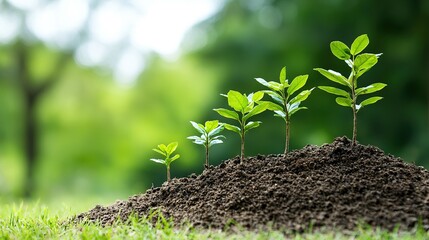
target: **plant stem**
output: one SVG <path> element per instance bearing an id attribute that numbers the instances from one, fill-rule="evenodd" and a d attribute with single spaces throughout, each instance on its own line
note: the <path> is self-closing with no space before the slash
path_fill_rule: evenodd
<path id="1" fill-rule="evenodd" d="M 169 182 L 171 180 L 170 175 L 170 168 L 171 167 L 167 166 L 167 181 Z"/>
<path id="2" fill-rule="evenodd" d="M 241 150 L 240 159 L 240 163 L 243 163 L 244 155 L 245 147 L 244 149 L 245 145 L 244 147 L 245 139 L 244 127 L 243 125 L 241 132 Z"/>
<path id="3" fill-rule="evenodd" d="M 208 168 L 209 166 L 209 148 L 207 143 L 206 146 L 206 153 L 205 151 L 206 155 L 205 153 L 206 157 L 205 168 Z"/>
<path id="4" fill-rule="evenodd" d="M 288 97 L 288 96 L 284 89 L 282 93 L 283 101 L 285 102 L 283 102 L 285 114 L 285 122 L 286 126 L 285 133 L 285 144 L 284 155 L 286 155 L 288 153 L 289 149 L 290 131 L 290 119 L 287 105 Z"/>
<path id="5" fill-rule="evenodd" d="M 352 93 L 351 91 L 352 97 L 352 102 L 353 120 L 353 131 L 352 146 L 354 146 L 356 145 L 357 131 L 357 113 L 356 104 L 355 87 L 355 76 L 353 73 L 352 80 Z"/>
<path id="6" fill-rule="evenodd" d="M 290 132 L 290 122 L 287 118 L 286 120 L 286 131 L 285 146 L 284 155 L 286 155 L 288 153 L 289 149 Z"/>
<path id="7" fill-rule="evenodd" d="M 357 113 L 355 103 L 353 103 L 353 137 L 352 142 L 354 147 L 356 145 L 357 131 Z"/>

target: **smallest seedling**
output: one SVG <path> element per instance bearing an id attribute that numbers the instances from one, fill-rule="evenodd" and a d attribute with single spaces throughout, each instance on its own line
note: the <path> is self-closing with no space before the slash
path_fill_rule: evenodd
<path id="1" fill-rule="evenodd" d="M 218 138 L 226 138 L 222 135 L 216 135 L 218 134 L 222 131 L 224 130 L 224 126 L 217 120 L 212 120 L 214 121 L 206 121 L 204 125 L 191 121 L 190 122 L 195 129 L 200 133 L 203 135 L 199 136 L 191 136 L 187 138 L 195 141 L 192 141 L 196 144 L 205 146 L 205 152 L 206 156 L 205 167 L 208 168 L 209 164 L 209 148 L 214 145 L 217 144 L 223 143 L 224 142 Z"/>
<path id="2" fill-rule="evenodd" d="M 173 142 L 167 145 L 167 146 L 163 144 L 158 145 L 158 148 L 152 150 L 154 151 L 161 154 L 166 158 L 164 159 L 153 159 L 155 158 L 149 159 L 152 161 L 163 164 L 166 166 L 167 172 L 167 181 L 169 181 L 171 180 L 170 173 L 170 164 L 174 161 L 181 157 L 179 156 L 181 155 L 177 154 L 172 157 L 171 156 L 178 146 L 178 142 Z"/>

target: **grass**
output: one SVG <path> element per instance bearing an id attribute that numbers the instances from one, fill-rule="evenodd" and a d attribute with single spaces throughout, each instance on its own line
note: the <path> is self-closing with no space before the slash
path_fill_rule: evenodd
<path id="1" fill-rule="evenodd" d="M 193 228 L 187 224 L 178 229 L 174 228 L 171 222 L 161 217 L 159 217 L 155 224 L 150 224 L 147 219 L 143 219 L 131 218 L 129 225 L 118 223 L 108 227 L 102 227 L 94 223 L 87 224 L 82 223 L 78 224 L 64 223 L 69 217 L 74 215 L 72 209 L 63 208 L 59 210 L 50 211 L 48 207 L 36 203 L 34 204 L 0 204 L 0 239 L 285 239 L 285 237 L 289 239 L 360 239 L 364 240 L 368 239 L 429 239 L 429 233 L 420 228 L 412 232 L 387 231 L 362 227 L 353 232 L 344 233 L 340 232 L 317 232 L 286 236 L 282 233 L 278 231 L 265 231 L 255 232 L 235 230 L 226 232 L 218 230 L 202 230 Z"/>

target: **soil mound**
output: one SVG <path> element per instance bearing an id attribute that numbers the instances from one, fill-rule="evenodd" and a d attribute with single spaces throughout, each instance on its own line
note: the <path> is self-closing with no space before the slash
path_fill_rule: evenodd
<path id="1" fill-rule="evenodd" d="M 142 216 L 148 214 L 150 209 L 157 208 L 167 217 L 172 217 L 176 223 L 187 221 L 195 226 L 218 228 L 224 228 L 231 220 L 248 229 L 257 229 L 269 225 L 275 229 L 303 231 L 312 224 L 313 228 L 325 227 L 353 230 L 359 222 L 392 230 L 399 225 L 403 229 L 411 229 L 420 221 L 425 228 L 429 228 L 429 172 L 423 168 L 407 163 L 372 146 L 357 145 L 353 148 L 350 139 L 341 136 L 332 143 L 319 146 L 308 145 L 302 149 L 291 152 L 286 156 L 276 155 L 249 157 L 240 165 L 238 157 L 224 162 L 218 166 L 207 169 L 200 175 L 192 175 L 186 178 L 175 179 L 161 187 L 150 189 L 143 194 L 133 196 L 125 201 L 119 201 L 108 207 L 97 206 L 88 212 L 78 215 L 77 220 L 99 221 L 103 224 L 110 224 L 119 218 L 126 220 L 131 213 L 136 213 Z"/>

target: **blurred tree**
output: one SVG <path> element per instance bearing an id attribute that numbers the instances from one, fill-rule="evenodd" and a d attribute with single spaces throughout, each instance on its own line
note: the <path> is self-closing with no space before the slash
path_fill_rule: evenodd
<path id="1" fill-rule="evenodd" d="M 6 112 L 8 123 L 22 122 L 22 126 L 15 126 L 18 137 L 9 134 L 4 142 L 14 143 L 13 137 L 22 139 L 23 150 L 11 154 L 13 160 L 25 159 L 23 166 L 18 163 L 16 168 L 26 167 L 23 193 L 27 197 L 37 194 L 69 194 L 73 192 L 96 194 L 118 191 L 122 194 L 148 187 L 151 180 L 158 184 L 162 180 L 156 178 L 155 168 L 148 160 L 151 156 L 146 152 L 161 142 L 184 139 L 185 143 L 181 144 L 180 151 L 184 151 L 182 165 L 171 174 L 175 176 L 183 176 L 191 171 L 187 167 L 201 164 L 193 163 L 193 145 L 185 139 L 192 130 L 188 120 L 200 121 L 200 109 L 209 105 L 216 87 L 215 80 L 216 73 L 211 72 L 211 68 L 199 65 L 190 58 L 184 58 L 179 61 L 166 61 L 157 55 L 149 56 L 144 63 L 148 70 L 137 80 L 135 85 L 120 85 L 128 79 L 113 82 L 113 73 L 119 65 L 141 70 L 143 63 L 139 60 L 146 50 L 132 48 L 142 42 L 130 43 L 141 39 L 142 31 L 132 32 L 129 25 L 122 25 L 123 20 L 142 13 L 134 10 L 136 5 L 146 5 L 135 1 L 63 0 L 48 1 L 38 0 L 30 1 L 8 0 L 0 2 L 0 26 L 6 26 L 4 31 L 0 32 L 0 75 L 2 88 L 0 92 L 8 92 L 0 98 L 17 103 L 12 107 L 17 113 L 12 116 L 4 103 L 0 103 L 0 113 Z M 130 21 L 131 26 L 148 26 L 144 23 Z M 87 70 L 82 66 L 102 66 Z M 128 61 L 121 61 L 124 55 L 128 56 Z M 0 126 L 0 137 L 2 132 L 6 127 Z M 199 78 L 204 79 L 196 83 Z"/>
<path id="2" fill-rule="evenodd" d="M 53 50 L 35 36 L 30 26 L 31 14 L 31 3 L 27 6 L 25 3 L 12 1 L 2 1 L 0 4 L 0 12 L 5 13 L 3 21 L 10 21 L 11 26 L 15 22 L 17 26 L 16 31 L 12 28 L 11 32 L 16 35 L 6 36 L 7 40 L 5 45 L 11 49 L 2 50 L 1 54 L 13 60 L 8 62 L 2 66 L 6 70 L 3 79 L 8 79 L 10 83 L 18 89 L 22 98 L 23 122 L 22 140 L 26 165 L 26 171 L 23 189 L 23 197 L 31 197 L 34 190 L 34 173 L 39 158 L 38 149 L 38 141 L 40 136 L 37 112 L 40 101 L 43 97 L 62 77 L 62 75 L 67 66 L 73 59 L 73 52 L 76 47 L 77 42 L 61 49 Z M 83 28 L 77 30 L 76 34 L 83 38 L 87 35 L 87 29 Z M 44 54 L 48 61 L 40 59 L 40 54 Z M 95 7 L 99 1 L 92 1 L 92 7 Z M 41 66 L 41 63 L 47 64 L 49 66 Z M 51 2 L 45 2 L 45 4 L 51 4 Z"/>
<path id="3" fill-rule="evenodd" d="M 34 188 L 34 174 L 38 156 L 38 147 L 37 145 L 39 137 L 37 114 L 37 108 L 42 97 L 60 78 L 67 64 L 71 57 L 66 53 L 59 54 L 57 61 L 54 63 L 52 71 L 46 76 L 39 80 L 35 75 L 31 73 L 31 66 L 29 66 L 31 51 L 32 50 L 23 44 L 22 40 L 18 40 L 14 45 L 15 61 L 14 65 L 15 69 L 12 78 L 15 82 L 23 99 L 23 130 L 24 151 L 27 169 L 26 172 L 26 177 L 24 185 L 24 197 L 30 197 Z M 35 84 L 35 82 L 40 82 L 39 84 Z"/>

